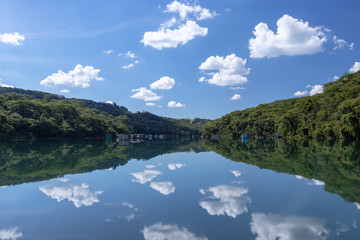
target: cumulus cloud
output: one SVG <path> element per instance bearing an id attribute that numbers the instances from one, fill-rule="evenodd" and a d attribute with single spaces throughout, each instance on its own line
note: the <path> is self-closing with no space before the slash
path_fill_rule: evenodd
<path id="1" fill-rule="evenodd" d="M 15 32 L 13 33 L 8 33 L 0 34 L 0 42 L 1 42 L 15 46 L 19 46 L 23 44 L 22 42 L 25 40 L 25 36 L 18 33 L 19 32 Z"/>
<path id="2" fill-rule="evenodd" d="M 152 182 L 150 183 L 150 187 L 164 195 L 168 195 L 174 192 L 175 192 L 175 187 L 172 182 L 167 181 L 165 182 Z"/>
<path id="3" fill-rule="evenodd" d="M 66 89 L 63 89 L 58 92 L 60 93 L 70 93 L 70 90 Z"/>
<path id="4" fill-rule="evenodd" d="M 174 101 L 170 101 L 169 103 L 168 101 L 168 107 L 173 107 L 171 108 L 176 107 L 176 108 L 179 107 L 185 107 L 185 104 L 183 104 L 179 102 Z"/>
<path id="5" fill-rule="evenodd" d="M 241 96 L 239 94 L 235 94 L 229 99 L 232 100 L 237 100 L 241 99 Z"/>
<path id="6" fill-rule="evenodd" d="M 305 91 L 298 91 L 294 93 L 294 96 L 303 96 L 309 93 L 307 92 L 309 91 L 303 90 Z"/>
<path id="7" fill-rule="evenodd" d="M 329 230 L 325 228 L 324 221 L 313 217 L 289 216 L 284 216 L 272 214 L 267 215 L 262 213 L 256 213 L 251 215 L 252 219 L 250 224 L 252 233 L 257 235 L 257 240 L 272 239 L 294 240 L 307 239 L 312 239 L 325 240 L 329 235 Z"/>
<path id="8" fill-rule="evenodd" d="M 236 170 L 231 170 L 231 173 L 236 177 L 240 177 L 241 176 L 241 172 Z"/>
<path id="9" fill-rule="evenodd" d="M 0 232 L 0 240 L 15 240 L 22 237 L 24 235 L 20 231 L 18 227 L 11 227 L 13 228 L 5 229 L 1 229 Z"/>
<path id="10" fill-rule="evenodd" d="M 41 85 L 44 85 L 50 87 L 63 85 L 61 86 L 79 87 L 86 88 L 90 86 L 90 81 L 94 79 L 100 81 L 104 80 L 104 79 L 98 76 L 100 71 L 100 69 L 96 69 L 92 66 L 87 66 L 83 67 L 81 64 L 77 64 L 74 69 L 66 73 L 60 70 L 56 73 L 53 74 L 49 76 L 45 79 L 40 82 Z"/>
<path id="11" fill-rule="evenodd" d="M 207 214 L 219 216 L 222 215 L 227 215 L 234 218 L 248 211 L 247 204 L 251 202 L 250 197 L 246 196 L 248 189 L 240 187 L 231 186 L 223 185 L 218 186 L 209 188 L 207 191 L 203 190 L 200 190 L 201 193 L 204 194 L 208 192 L 212 193 L 209 199 L 216 199 L 216 201 L 200 201 L 199 205 L 209 213 Z"/>
<path id="12" fill-rule="evenodd" d="M 315 94 L 323 93 L 323 86 L 321 85 L 316 85 L 312 86 L 308 86 L 312 88 L 311 89 L 309 93 L 310 93 L 310 96 L 317 95 Z"/>
<path id="13" fill-rule="evenodd" d="M 168 166 L 169 170 L 173 170 L 172 171 L 183 167 L 187 165 L 186 164 L 176 163 L 172 163 L 168 164 Z"/>
<path id="14" fill-rule="evenodd" d="M 175 84 L 175 80 L 172 78 L 167 76 L 163 76 L 165 77 L 162 77 L 158 80 L 150 84 L 150 88 L 153 89 L 169 90 L 172 89 Z"/>
<path id="15" fill-rule="evenodd" d="M 154 170 L 145 170 L 142 172 L 130 173 L 135 179 L 132 180 L 135 182 L 137 182 L 141 184 L 144 184 L 151 181 L 159 175 L 163 175 L 162 174 L 160 171 Z"/>
<path id="16" fill-rule="evenodd" d="M 353 68 L 352 66 L 349 70 L 350 73 L 354 73 L 360 70 L 360 62 L 355 62 L 353 66 Z"/>
<path id="17" fill-rule="evenodd" d="M 251 38 L 249 41 L 250 58 L 277 57 L 281 55 L 286 55 L 290 56 L 299 55 L 308 55 L 320 52 L 324 50 L 323 45 L 327 40 L 324 32 L 323 31 L 323 27 L 311 27 L 308 22 L 294 18 L 291 16 L 284 14 L 277 22 L 277 29 L 276 33 L 269 29 L 268 24 L 261 22 L 256 26 L 253 32 L 255 38 Z"/>
<path id="18" fill-rule="evenodd" d="M 206 240 L 209 238 L 203 237 L 197 237 L 194 233 L 190 232 L 185 228 L 181 228 L 177 225 L 173 225 L 160 223 L 157 223 L 150 226 L 145 226 L 142 232 L 145 240 L 152 240 L 156 239 L 157 240 L 176 239 L 199 240 Z"/>
<path id="19" fill-rule="evenodd" d="M 148 45 L 158 50 L 165 48 L 176 48 L 179 44 L 184 45 L 191 40 L 198 36 L 206 36 L 208 32 L 208 28 L 201 27 L 194 21 L 189 20 L 184 24 L 180 25 L 177 29 L 162 28 L 157 31 L 151 32 L 145 32 L 141 41 L 146 47 Z"/>
<path id="20" fill-rule="evenodd" d="M 166 8 L 165 12 L 176 13 L 178 13 L 182 21 L 188 18 L 189 14 L 191 14 L 195 16 L 198 21 L 203 20 L 210 19 L 216 16 L 218 14 L 214 11 L 210 11 L 209 9 L 203 8 L 199 5 L 188 5 L 184 3 L 181 3 L 176 0 L 166 6 Z"/>
<path id="21" fill-rule="evenodd" d="M 114 102 L 109 100 L 105 102 L 107 104 L 114 105 Z"/>
<path id="22" fill-rule="evenodd" d="M 73 203 L 77 209 L 78 208 L 84 206 L 90 206 L 94 204 L 95 203 L 99 202 L 98 195 L 102 194 L 103 192 L 104 191 L 91 192 L 88 188 L 90 187 L 86 184 L 81 184 L 83 185 L 78 185 L 56 186 L 43 186 L 39 187 L 39 190 L 46 194 L 48 196 L 52 198 L 57 200 L 57 202 L 60 202 L 66 199 L 69 201 L 73 202 Z"/>
<path id="23" fill-rule="evenodd" d="M 1 82 L 2 80 L 0 77 L 0 87 L 10 88 L 14 88 L 14 86 L 6 84 Z"/>
<path id="24" fill-rule="evenodd" d="M 141 62 L 137 60 L 135 61 L 134 62 L 127 65 L 125 65 L 121 68 L 125 69 L 129 69 L 134 67 L 136 63 L 137 64 L 138 64 Z"/>
<path id="25" fill-rule="evenodd" d="M 162 97 L 163 96 L 159 96 L 155 93 L 150 90 L 149 90 L 144 87 L 140 87 L 142 88 L 134 89 L 130 92 L 135 92 L 130 98 L 140 99 L 146 101 L 157 101 L 161 99 Z"/>
<path id="26" fill-rule="evenodd" d="M 179 44 L 184 45 L 196 37 L 201 36 L 206 36 L 208 32 L 207 28 L 199 26 L 196 21 L 199 21 L 209 19 L 215 17 L 217 13 L 206 8 L 204 8 L 197 4 L 191 5 L 188 3 L 181 3 L 176 0 L 166 6 L 165 13 L 175 13 L 179 15 L 179 18 L 173 17 L 169 20 L 164 23 L 160 24 L 160 28 L 156 31 L 151 31 L 145 32 L 141 41 L 146 47 L 148 45 L 158 50 L 165 48 L 176 48 Z"/>
<path id="27" fill-rule="evenodd" d="M 244 76 L 250 74 L 250 68 L 247 68 L 246 65 L 247 60 L 236 56 L 235 54 L 231 54 L 225 57 L 219 56 L 214 57 L 214 56 L 209 57 L 208 59 L 199 66 L 199 69 L 205 71 L 211 71 L 207 73 L 212 77 L 209 79 L 201 78 L 201 82 L 206 81 L 210 84 L 214 84 L 220 86 L 226 86 L 233 85 L 242 84 L 247 82 L 247 78 Z"/>

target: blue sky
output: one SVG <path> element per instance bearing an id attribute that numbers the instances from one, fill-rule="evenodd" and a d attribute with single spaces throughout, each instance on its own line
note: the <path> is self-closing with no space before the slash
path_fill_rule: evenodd
<path id="1" fill-rule="evenodd" d="M 168 117 L 191 118 L 197 117 L 214 119 L 235 110 L 240 110 L 276 100 L 316 94 L 322 91 L 322 84 L 332 81 L 345 73 L 360 70 L 360 2 L 356 0 L 243 0 L 171 1 L 147 0 L 125 1 L 49 1 L 1 0 L 0 8 L 0 85 L 50 92 L 70 97 L 90 99 L 102 102 L 110 101 L 126 107 L 132 112 L 145 111 Z"/>

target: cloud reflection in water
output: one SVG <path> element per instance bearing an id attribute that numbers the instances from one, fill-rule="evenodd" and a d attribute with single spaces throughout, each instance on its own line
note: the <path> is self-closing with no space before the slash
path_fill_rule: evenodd
<path id="1" fill-rule="evenodd" d="M 13 228 L 5 229 L 1 229 L 0 232 L 0 240 L 15 240 L 22 237 L 23 236 L 22 232 L 19 231 L 18 227 L 11 227 Z"/>
<path id="2" fill-rule="evenodd" d="M 174 192 L 175 192 L 175 187 L 172 182 L 167 181 L 165 182 L 152 182 L 150 183 L 150 187 L 164 195 L 168 195 Z"/>
<path id="3" fill-rule="evenodd" d="M 66 199 L 69 201 L 73 202 L 73 203 L 77 209 L 78 208 L 84 206 L 90 206 L 94 204 L 95 203 L 99 202 L 98 195 L 102 194 L 103 192 L 104 191 L 91 192 L 88 188 L 90 187 L 86 184 L 84 183 L 80 185 L 53 186 L 43 186 L 39 187 L 39 190 L 46 194 L 48 196 L 52 198 L 57 200 L 57 202 L 60 202 Z"/>
<path id="4" fill-rule="evenodd" d="M 177 225 L 173 225 L 160 223 L 155 224 L 148 227 L 146 225 L 142 231 L 145 240 L 165 240 L 169 239 L 176 240 L 206 240 L 209 238 L 203 237 L 197 237 L 194 233 L 190 232 L 185 228 L 181 228 Z"/>
<path id="5" fill-rule="evenodd" d="M 221 215 L 227 215 L 234 218 L 248 211 L 247 204 L 251 202 L 251 198 L 245 195 L 248 193 L 248 189 L 242 187 L 223 185 L 218 185 L 220 186 L 212 187 L 207 190 L 200 189 L 200 191 L 203 195 L 209 192 L 213 195 L 208 198 L 212 199 L 216 199 L 216 201 L 200 201 L 199 205 L 209 213 L 207 214 L 220 216 Z"/>
<path id="6" fill-rule="evenodd" d="M 267 215 L 262 213 L 256 213 L 251 215 L 252 219 L 250 224 L 252 233 L 257 235 L 256 240 L 274 240 L 278 239 L 287 240 L 323 240 L 327 239 L 329 234 L 329 230 L 325 228 L 323 220 L 313 217 L 291 216 L 284 216 L 272 214 Z"/>
<path id="7" fill-rule="evenodd" d="M 145 183 L 149 182 L 159 175 L 163 175 L 162 174 L 160 171 L 156 170 L 145 170 L 142 172 L 130 173 L 135 179 L 131 180 L 134 182 L 137 182 L 141 184 L 145 184 Z"/>

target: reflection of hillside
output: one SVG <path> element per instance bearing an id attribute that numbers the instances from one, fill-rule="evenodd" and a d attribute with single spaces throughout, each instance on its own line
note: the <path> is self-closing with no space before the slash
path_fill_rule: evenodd
<path id="1" fill-rule="evenodd" d="M 99 169 L 115 168 L 120 165 L 125 165 L 130 159 L 142 159 L 147 160 L 162 154 L 177 152 L 200 152 L 205 151 L 200 141 L 183 140 L 179 141 L 157 141 L 145 142 L 137 144 L 130 144 L 126 146 L 121 146 L 116 143 L 106 144 L 101 141 L 50 140 L 39 140 L 37 141 L 18 141 L 0 142 L 0 186 L 20 184 L 22 183 L 45 180 L 69 174 L 88 172 Z"/>
<path id="2" fill-rule="evenodd" d="M 306 178 L 319 180 L 325 183 L 325 190 L 332 193 L 336 193 L 348 201 L 355 202 L 360 202 L 360 142 L 327 142 L 305 141 L 252 141 L 244 145 L 238 141 L 229 141 L 223 140 L 218 142 L 207 141 L 204 144 L 206 148 L 234 161 L 255 165 L 261 168 L 270 169 L 279 172 L 300 175 Z"/>

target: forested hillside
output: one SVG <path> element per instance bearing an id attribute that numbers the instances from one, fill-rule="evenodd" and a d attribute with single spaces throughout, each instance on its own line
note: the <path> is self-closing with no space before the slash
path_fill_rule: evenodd
<path id="1" fill-rule="evenodd" d="M 204 123 L 208 122 L 208 120 L 200 119 L 176 119 L 160 117 L 148 112 L 131 113 L 127 108 L 113 104 L 102 103 L 89 100 L 66 98 L 62 96 L 43 92 L 19 89 L 15 88 L 6 88 L 0 87 L 0 138 L 17 137 L 96 137 L 108 134 L 116 135 L 118 133 L 137 133 L 160 134 L 158 133 L 185 135 L 198 134 L 201 130 Z"/>
<path id="2" fill-rule="evenodd" d="M 253 137 L 255 137 L 263 135 L 269 137 L 280 134 L 284 137 L 289 138 L 311 138 L 326 139 L 345 138 L 360 139 L 360 70 L 359 72 L 345 75 L 336 81 L 325 84 L 323 93 L 312 96 L 282 100 L 266 104 L 261 104 L 256 107 L 233 112 L 213 121 L 208 123 L 204 126 L 203 133 L 211 135 L 220 134 L 221 137 L 234 138 L 242 133 L 246 133 Z"/>

